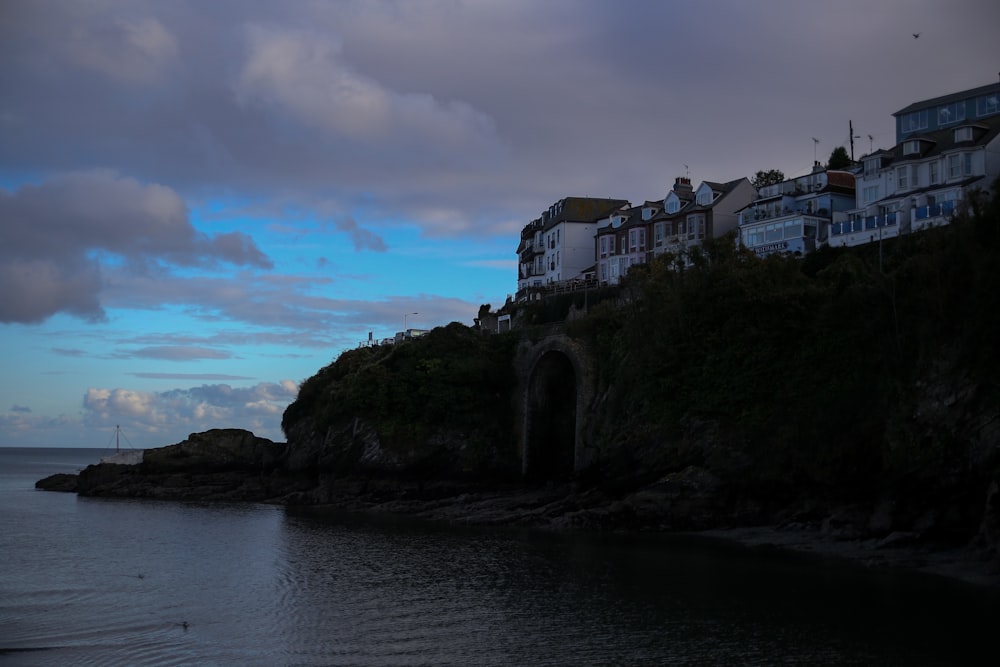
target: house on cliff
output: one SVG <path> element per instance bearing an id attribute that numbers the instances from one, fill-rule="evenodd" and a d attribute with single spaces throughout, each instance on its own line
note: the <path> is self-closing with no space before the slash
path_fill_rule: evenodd
<path id="1" fill-rule="evenodd" d="M 566 197 L 553 204 L 538 218 L 523 228 L 518 247 L 518 260 L 519 268 L 517 301 L 529 299 L 532 293 L 552 286 L 586 279 L 588 272 L 594 271 L 594 238 L 599 221 L 608 217 L 612 212 L 630 204 L 627 200 L 606 198 Z"/>
<path id="2" fill-rule="evenodd" d="M 716 238 L 724 235 L 738 227 L 738 212 L 755 198 L 756 192 L 746 177 L 723 183 L 704 181 L 687 197 L 683 194 L 691 187 L 689 179 L 677 179 L 673 190 L 664 198 L 664 211 L 650 222 L 653 235 L 652 257 L 667 252 L 680 256 L 698 246 L 707 238 Z"/>
<path id="3" fill-rule="evenodd" d="M 658 209 L 656 204 L 648 201 L 641 206 L 621 208 L 599 223 L 593 246 L 595 254 L 596 277 L 601 284 L 616 284 L 626 273 L 631 265 L 646 262 L 648 232 L 647 225 L 648 218 Z"/>
<path id="4" fill-rule="evenodd" d="M 949 223 L 953 213 L 973 188 L 988 189 L 1000 175 L 1000 82 L 912 104 L 895 114 L 897 126 L 897 143 L 892 149 L 876 151 L 862 158 L 863 168 L 857 179 L 856 204 L 845 221 L 831 225 L 829 243 L 835 246 L 854 246 Z"/>
<path id="5" fill-rule="evenodd" d="M 760 188 L 756 199 L 739 212 L 739 244 L 762 257 L 776 253 L 786 253 L 799 256 L 812 252 L 826 241 L 831 225 L 847 219 L 847 211 L 855 206 L 855 174 L 849 171 L 829 170 L 817 162 L 809 174 Z"/>
<path id="6" fill-rule="evenodd" d="M 704 181 L 694 189 L 689 178 L 679 177 L 663 200 L 647 201 L 640 206 L 624 208 L 614 212 L 599 225 L 595 241 L 598 280 L 603 284 L 616 285 L 633 265 L 647 263 L 660 254 L 670 252 L 682 258 L 706 239 L 723 235 L 737 227 L 738 211 L 754 198 L 755 191 L 747 178 L 743 178 L 724 183 Z"/>

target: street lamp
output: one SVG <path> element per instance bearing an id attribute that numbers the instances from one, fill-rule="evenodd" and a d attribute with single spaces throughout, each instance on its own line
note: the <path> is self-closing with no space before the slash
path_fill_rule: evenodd
<path id="1" fill-rule="evenodd" d="M 407 327 L 407 318 L 412 315 L 417 315 L 420 313 L 414 312 L 412 313 L 404 313 L 404 325 L 403 330 L 404 336 L 406 335 Z"/>

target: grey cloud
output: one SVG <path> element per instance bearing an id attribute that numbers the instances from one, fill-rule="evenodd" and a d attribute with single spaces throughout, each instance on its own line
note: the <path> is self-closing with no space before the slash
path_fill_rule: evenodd
<path id="1" fill-rule="evenodd" d="M 96 264 L 77 258 L 72 261 L 61 261 L 55 258 L 24 259 L 7 257 L 0 250 L 0 282 L 3 286 L 0 296 L 0 322 L 39 323 L 58 312 L 64 312 L 91 321 L 104 321 L 106 316 L 98 298 L 101 287 L 100 273 Z"/>
<path id="2" fill-rule="evenodd" d="M 144 266 L 151 262 L 184 266 L 212 265 L 220 262 L 265 269 L 273 266 L 250 237 L 238 232 L 210 237 L 196 231 L 189 221 L 186 205 L 173 189 L 157 184 L 146 185 L 104 169 L 61 175 L 38 185 L 26 185 L 13 192 L 0 191 L 0 277 L 6 288 L 0 294 L 0 322 L 41 322 L 59 311 L 96 321 L 106 318 L 101 301 L 108 267 L 101 268 L 104 254 L 114 256 L 133 266 Z"/>
<path id="3" fill-rule="evenodd" d="M 993 80 L 1000 51 L 992 27 L 1000 21 L 1000 5 L 984 0 L 959 0 L 946 6 L 893 0 L 876 4 L 859 0 L 820 4 L 775 0 L 765 8 L 735 0 L 680 4 L 631 1 L 339 3 L 197 2 L 131 2 L 127 14 L 105 4 L 9 0 L 17 20 L 0 25 L 0 76 L 6 95 L 0 105 L 0 168 L 77 169 L 104 163 L 146 181 L 165 183 L 183 195 L 222 192 L 291 199 L 310 212 L 332 201 L 365 223 L 366 236 L 405 217 L 433 235 L 504 235 L 564 195 L 620 196 L 637 201 L 662 195 L 688 163 L 694 179 L 729 180 L 771 167 L 793 174 L 812 166 L 814 135 L 826 153 L 847 138 L 847 121 L 882 144 L 892 143 L 892 113 L 912 101 Z M 939 44 L 963 44 L 962 67 L 949 58 L 928 58 L 917 68 L 911 30 L 922 30 Z M 106 59 L 132 55 L 142 75 L 116 72 Z M 66 47 L 80 25 L 79 48 L 98 53 L 74 64 Z M 351 237 L 358 249 L 372 249 L 373 239 Z"/>
<path id="4" fill-rule="evenodd" d="M 136 372 L 129 374 L 135 377 L 147 379 L 189 380 L 235 381 L 253 379 L 253 377 L 221 374 L 204 373 L 200 374 L 194 373 L 171 373 L 149 372 Z"/>
<path id="5" fill-rule="evenodd" d="M 10 409 L 11 412 L 27 414 L 32 412 L 31 407 L 16 405 L 15 403 Z"/>
<path id="6" fill-rule="evenodd" d="M 335 223 L 337 228 L 349 234 L 356 250 L 371 250 L 379 252 L 384 252 L 389 248 L 382 238 L 370 231 L 360 227 L 354 219 L 348 216 L 340 220 Z"/>
<path id="7" fill-rule="evenodd" d="M 156 359 L 174 361 L 188 361 L 204 359 L 228 359 L 232 357 L 231 353 L 221 350 L 201 347 L 179 346 L 157 346 L 119 352 L 116 356 L 130 358 Z"/>
<path id="8" fill-rule="evenodd" d="M 154 82 L 164 76 L 164 70 L 172 64 L 178 54 L 178 44 L 176 39 L 156 18 L 129 19 L 115 18 L 95 21 L 91 24 L 79 24 L 72 29 L 66 44 L 67 54 L 79 65 L 123 82 L 143 84 Z"/>

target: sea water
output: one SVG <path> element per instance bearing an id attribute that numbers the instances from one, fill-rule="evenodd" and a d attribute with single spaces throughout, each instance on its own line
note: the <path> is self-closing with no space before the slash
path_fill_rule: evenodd
<path id="1" fill-rule="evenodd" d="M 101 450 L 0 449 L 0 665 L 737 665 L 948 665 L 992 663 L 1000 604 L 997 592 L 937 577 L 869 569 L 832 559 L 748 549 L 690 538 L 543 532 L 492 528 L 463 528 L 402 518 L 293 511 L 263 504 L 94 499 L 33 489 L 34 481 L 56 472 L 73 472 L 98 460 Z"/>

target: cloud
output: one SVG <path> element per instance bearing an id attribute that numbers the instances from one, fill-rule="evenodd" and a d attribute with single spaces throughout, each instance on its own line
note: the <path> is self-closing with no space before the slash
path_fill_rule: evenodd
<path id="1" fill-rule="evenodd" d="M 257 104 L 325 133 L 341 145 L 357 148 L 352 160 L 380 159 L 391 146 L 393 157 L 405 159 L 413 150 L 422 152 L 421 160 L 442 160 L 459 164 L 472 164 L 483 150 L 493 152 L 497 145 L 495 123 L 489 116 L 460 100 L 438 100 L 432 94 L 395 91 L 349 66 L 342 57 L 340 40 L 325 33 L 254 24 L 246 26 L 246 57 L 234 87 L 238 100 L 245 105 Z"/>
<path id="2" fill-rule="evenodd" d="M 137 377 L 147 379 L 191 380 L 233 381 L 254 379 L 252 377 L 244 376 L 220 374 L 216 373 L 173 373 L 151 372 L 134 372 L 128 374 Z"/>
<path id="3" fill-rule="evenodd" d="M 99 17 L 92 22 L 75 25 L 69 32 L 65 47 L 71 62 L 121 82 L 129 84 L 148 84 L 158 81 L 176 61 L 179 49 L 177 40 L 161 22 L 151 17 L 135 19 L 113 18 L 103 20 Z"/>
<path id="4" fill-rule="evenodd" d="M 386 244 L 382 238 L 370 231 L 359 227 L 357 223 L 352 217 L 348 216 L 335 223 L 337 228 L 349 234 L 352 240 L 355 250 L 371 250 L 379 252 L 385 252 L 388 248 Z"/>
<path id="5" fill-rule="evenodd" d="M 148 440 L 158 437 L 176 441 L 182 439 L 187 433 L 227 427 L 245 428 L 263 437 L 281 440 L 280 422 L 284 409 L 297 396 L 298 385 L 289 379 L 274 383 L 260 383 L 247 387 L 233 387 L 227 384 L 208 384 L 185 389 L 175 389 L 159 392 L 136 391 L 123 388 L 88 388 L 83 399 L 84 423 L 94 426 L 118 423 L 128 432 L 141 433 Z M 158 446 L 173 442 L 160 442 Z"/>
<path id="6" fill-rule="evenodd" d="M 38 185 L 26 185 L 13 192 L 0 191 L 0 274 L 5 289 L 0 293 L 0 322 L 38 323 L 60 311 L 93 321 L 106 319 L 101 300 L 108 263 L 121 263 L 134 269 L 147 270 L 150 265 L 205 267 L 225 263 L 259 269 L 271 269 L 272 263 L 248 236 L 239 232 L 210 236 L 196 231 L 189 221 L 186 205 L 175 191 L 159 184 L 143 184 L 109 170 L 94 170 L 58 175 Z"/>
<path id="7" fill-rule="evenodd" d="M 201 347 L 179 346 L 156 346 L 120 352 L 115 356 L 129 358 L 138 358 L 174 361 L 191 361 L 203 359 L 228 359 L 232 357 L 231 353 L 221 350 Z"/>
<path id="8" fill-rule="evenodd" d="M 31 407 L 17 405 L 13 405 L 10 409 L 11 412 L 27 414 L 32 412 Z"/>

